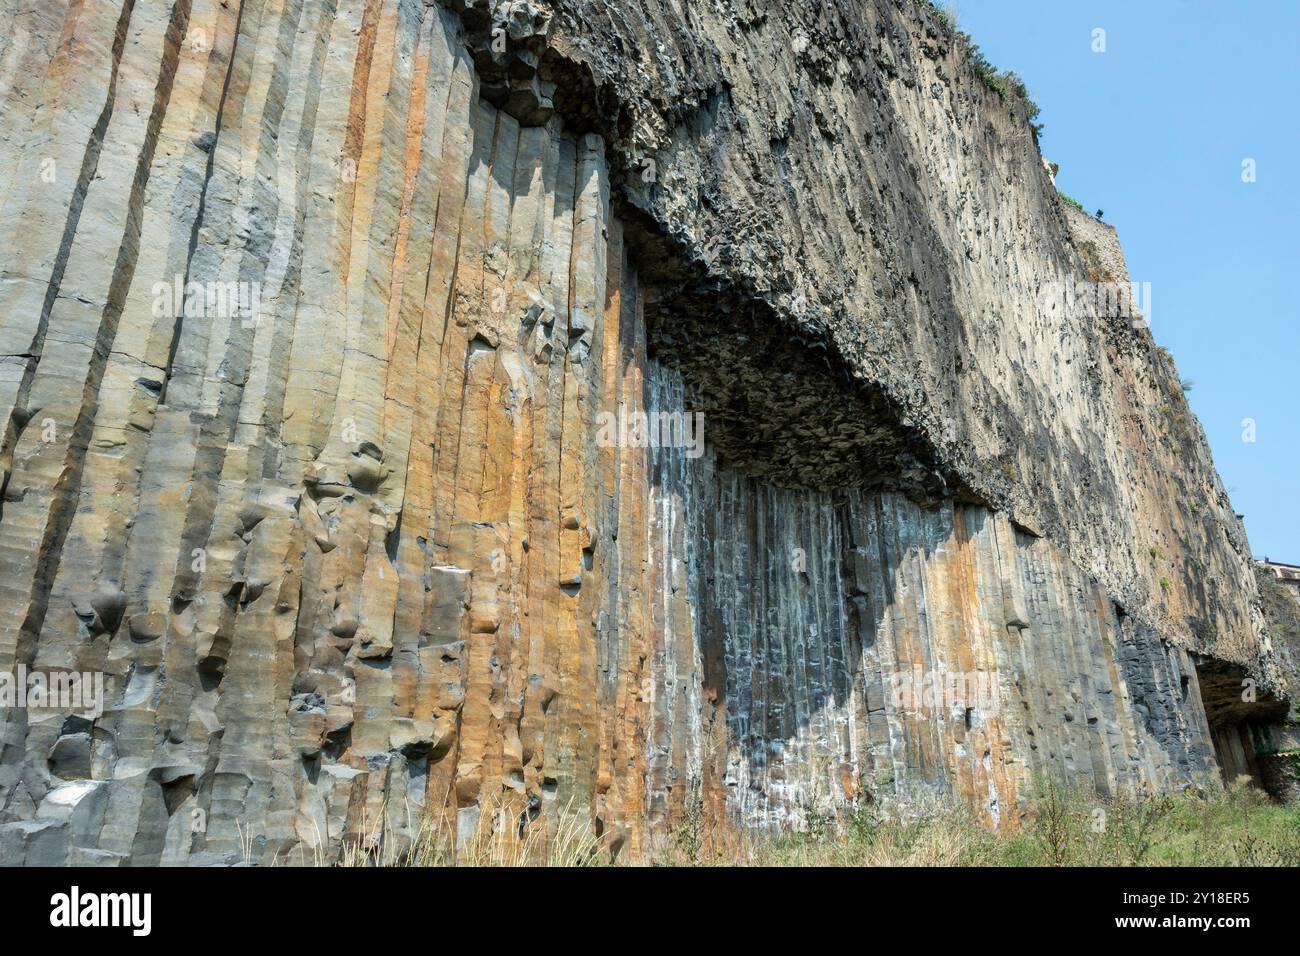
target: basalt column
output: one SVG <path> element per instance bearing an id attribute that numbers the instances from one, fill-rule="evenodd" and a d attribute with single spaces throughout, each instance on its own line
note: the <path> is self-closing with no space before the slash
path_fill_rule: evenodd
<path id="1" fill-rule="evenodd" d="M 103 713 L 89 716 L 57 708 L 9 708 L 0 717 L 0 834 L 6 862 L 182 862 L 194 856 L 336 857 L 344 838 L 404 840 L 429 813 L 462 831 L 476 827 L 480 808 L 516 798 L 534 815 L 553 802 L 574 806 L 611 836 L 640 832 L 648 788 L 671 789 L 682 750 L 649 751 L 646 740 L 676 741 L 696 716 L 685 697 L 649 693 L 665 658 L 692 667 L 688 643 L 665 650 L 656 623 L 685 605 L 649 597 L 671 585 L 647 552 L 649 485 L 647 457 L 596 445 L 599 413 L 642 402 L 644 350 L 636 282 L 610 213 L 604 141 L 564 133 L 560 120 L 529 128 L 485 103 L 453 14 L 418 3 L 84 4 L 27 18 L 5 60 L 14 134 L 2 222 L 27 238 L 2 287 L 6 499 L 0 518 L 0 668 L 105 674 Z M 160 299 L 178 280 L 187 288 L 238 280 L 260 291 L 257 315 L 183 309 Z M 59 106 L 58 138 L 36 135 Z M 38 177 L 46 153 L 56 160 L 49 183 Z"/>
<path id="2" fill-rule="evenodd" d="M 721 787 L 714 803 L 745 825 L 805 826 L 810 815 L 831 816 L 862 800 L 953 793 L 997 825 L 1014 823 L 1017 799 L 1047 779 L 1066 779 L 1104 794 L 1130 796 L 1191 781 L 1209 782 L 1215 765 L 1192 660 L 1128 621 L 1100 590 L 1044 543 L 983 508 L 950 502 L 927 510 L 896 494 L 780 489 L 716 466 L 711 453 L 695 465 L 673 450 L 657 472 L 683 507 L 689 531 L 680 559 L 688 565 L 692 625 L 701 669 L 699 693 L 726 716 L 726 746 L 703 745 L 704 783 Z"/>
<path id="3" fill-rule="evenodd" d="M 1110 421 L 1143 431 L 1130 391 L 1165 387 L 1139 342 L 1031 309 L 1028 289 L 1075 268 L 1053 208 L 1024 186 L 1013 215 L 988 215 L 962 193 L 959 216 L 913 183 L 854 206 L 837 198 L 770 207 L 782 216 L 850 215 L 852 225 L 806 232 L 933 254 L 925 263 L 892 258 L 886 283 L 864 250 L 802 256 L 755 213 L 731 237 L 781 254 L 704 275 L 688 218 L 734 191 L 731 179 L 691 184 L 701 169 L 749 175 L 710 149 L 740 128 L 745 83 L 658 118 L 572 59 L 608 39 L 608 67 L 643 48 L 646 83 L 664 67 L 666 27 L 636 42 L 589 36 L 557 53 L 538 4 L 427 4 L 421 0 L 58 0 L 0 10 L 0 234 L 13 237 L 0 280 L 0 672 L 102 677 L 97 705 L 25 700 L 0 711 L 0 863 L 335 862 L 348 847 L 399 853 L 426 824 L 456 843 L 478 832 L 552 834 L 567 814 L 599 836 L 602 853 L 641 859 L 683 819 L 721 828 L 794 828 L 862 801 L 938 793 L 972 805 L 991 825 L 1015 826 L 1021 800 L 1049 775 L 1114 794 L 1173 787 L 1213 775 L 1214 752 L 1190 645 L 1276 664 L 1255 633 L 1234 528 L 1170 514 L 1171 490 L 1218 486 L 1209 464 L 1178 465 L 1149 480 L 1150 450 Z M 959 156 L 998 166 L 1006 130 L 970 121 L 979 149 L 919 132 L 930 120 L 891 100 L 934 85 L 894 80 L 917 67 L 900 54 L 854 89 L 900 116 L 859 130 L 757 136 L 779 154 L 785 202 L 803 180 L 789 170 L 917 170 L 895 137 L 948 149 L 955 174 L 925 178 L 926 189 L 992 188 L 988 202 L 1005 202 L 1004 176 L 960 169 Z M 866 311 L 905 296 L 925 335 L 884 312 L 853 318 L 897 355 L 851 368 L 852 326 L 811 328 L 819 295 Z M 939 446 L 917 421 L 933 375 L 969 388 L 980 437 Z M 656 194 L 668 208 L 636 208 L 621 118 L 664 137 Z M 1176 578 L 1158 607 L 1133 561 L 1164 535 L 1213 560 Z M 859 267 L 852 297 L 827 278 L 795 317 L 763 298 L 796 259 L 810 288 L 827 261 Z M 783 19 L 714 31 L 714 49 L 763 37 Z M 830 143 L 877 151 L 871 162 L 807 160 Z M 623 30 L 641 14 L 615 1 L 622 15 L 564 20 Z M 861 23 L 902 15 L 896 6 L 850 0 Z M 888 233 L 946 220 L 967 239 Z M 483 45 L 490 14 L 501 20 L 509 56 Z M 871 33 L 902 51 L 916 37 L 904 25 Z M 792 70 L 789 36 L 764 61 Z M 946 248 L 967 250 L 940 282 Z M 702 56 L 689 61 L 734 70 L 737 60 Z M 1004 314 L 1035 326 L 1000 334 Z M 972 429 L 952 400 L 939 411 Z"/>

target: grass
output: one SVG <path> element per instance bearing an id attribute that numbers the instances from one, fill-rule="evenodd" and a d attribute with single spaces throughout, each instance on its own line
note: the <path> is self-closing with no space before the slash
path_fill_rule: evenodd
<path id="1" fill-rule="evenodd" d="M 1086 271 L 1091 282 L 1098 283 L 1105 281 L 1113 281 L 1114 277 L 1105 266 L 1102 261 L 1100 251 L 1094 242 L 1087 240 L 1077 241 L 1077 247 L 1084 261 Z M 1070 203 L 1082 210 L 1082 206 L 1077 200 L 1069 199 Z"/>
<path id="2" fill-rule="evenodd" d="M 1260 791 L 1242 782 L 1212 795 L 1148 796 L 1138 800 L 1104 800 L 1055 785 L 1042 787 L 1042 796 L 1025 806 L 1021 827 L 998 832 L 983 825 L 970 810 L 930 798 L 888 811 L 872 804 L 859 808 L 842 822 L 825 821 L 813 832 L 766 836 L 748 833 L 729 849 L 691 858 L 670 851 L 661 854 L 656 862 L 663 865 L 846 866 L 1300 866 L 1300 806 L 1274 804 Z"/>
<path id="3" fill-rule="evenodd" d="M 439 867 L 456 866 L 491 867 L 544 866 L 573 867 L 600 864 L 599 842 L 587 817 L 568 804 L 533 814 L 519 798 L 503 796 L 486 801 L 473 832 L 460 837 L 444 813 L 426 813 L 416 825 L 408 816 L 408 826 L 396 831 L 387 815 L 368 827 L 363 819 L 360 837 L 345 842 L 340 857 L 332 865 L 346 867 Z M 330 865 L 318 857 L 315 865 Z"/>
<path id="4" fill-rule="evenodd" d="M 1277 804 L 1243 778 L 1226 789 L 1110 800 L 1050 782 L 1037 784 L 1039 796 L 1021 806 L 1018 826 L 994 830 L 971 809 L 934 796 L 921 796 L 884 806 L 868 801 L 839 816 L 805 807 L 799 832 L 773 833 L 747 827 L 708 834 L 699 797 L 690 800 L 674 828 L 651 836 L 652 847 L 646 860 L 619 858 L 618 863 L 682 866 L 1300 866 L 1300 804 Z M 345 842 L 337 858 L 327 859 L 319 848 L 275 862 L 280 865 L 363 867 L 442 867 L 591 866 L 610 862 L 586 815 L 568 804 L 534 813 L 512 795 L 488 802 L 472 833 L 458 835 L 443 814 L 427 814 L 419 824 L 394 829 L 389 813 Z M 254 843 L 240 830 L 243 858 L 254 863 Z"/>
<path id="5" fill-rule="evenodd" d="M 1181 410 L 1176 410 L 1167 405 L 1161 405 L 1158 409 L 1159 414 L 1165 417 L 1172 426 L 1182 426 L 1186 424 L 1187 418 L 1186 412 Z"/>
<path id="6" fill-rule="evenodd" d="M 934 15 L 964 49 L 971 67 L 988 88 L 997 94 L 1000 100 L 1011 108 L 1011 114 L 1015 115 L 1014 102 L 1023 104 L 1025 117 L 1028 122 L 1036 140 L 1043 134 L 1044 125 L 1034 121 L 1040 113 L 1040 108 L 1031 98 L 1023 81 L 1014 71 L 999 72 L 968 33 L 958 29 L 954 13 L 931 0 L 919 0 L 920 5 Z"/>
<path id="7" fill-rule="evenodd" d="M 1082 212 L 1084 209 L 1083 205 L 1077 200 L 1067 194 L 1058 190 L 1058 196 L 1067 204 Z"/>

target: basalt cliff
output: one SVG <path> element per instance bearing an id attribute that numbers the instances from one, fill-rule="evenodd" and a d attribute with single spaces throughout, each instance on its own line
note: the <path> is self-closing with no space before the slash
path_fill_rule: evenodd
<path id="1" fill-rule="evenodd" d="M 99 864 L 335 861 L 346 847 L 409 841 L 428 819 L 461 835 L 486 827 L 516 835 L 576 812 L 610 856 L 637 860 L 686 815 L 705 828 L 792 828 L 865 802 L 936 794 L 971 805 L 992 826 L 1015 827 L 1022 802 L 1049 778 L 1112 795 L 1207 786 L 1258 768 L 1285 735 L 1293 666 L 1262 601 L 1247 543 L 1167 355 L 1123 296 L 1091 310 L 1058 290 L 1129 281 L 1114 230 L 1062 203 L 1045 168 L 1024 98 L 985 76 L 951 28 L 925 3 L 613 0 L 8 0 L 0 6 L 0 466 L 0 670 L 67 688 L 72 676 L 103 682 L 96 701 L 13 699 L 0 713 L 0 862 Z"/>

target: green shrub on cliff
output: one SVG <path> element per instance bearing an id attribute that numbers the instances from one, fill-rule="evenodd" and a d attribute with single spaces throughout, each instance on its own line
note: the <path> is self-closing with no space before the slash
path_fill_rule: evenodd
<path id="1" fill-rule="evenodd" d="M 1077 200 L 1065 193 L 1058 190 L 1058 195 L 1064 202 L 1082 212 L 1084 209 L 1083 205 Z"/>
<path id="2" fill-rule="evenodd" d="M 999 72 L 968 33 L 957 28 L 956 19 L 952 11 L 941 6 L 933 0 L 918 0 L 920 6 L 938 19 L 965 51 L 967 60 L 971 67 L 988 88 L 997 94 L 1000 100 L 1005 103 L 1011 98 L 1013 103 L 1017 100 L 1023 103 L 1026 117 L 1036 138 L 1043 133 L 1043 124 L 1033 122 L 1041 111 L 1029 95 L 1025 84 L 1015 71 Z"/>

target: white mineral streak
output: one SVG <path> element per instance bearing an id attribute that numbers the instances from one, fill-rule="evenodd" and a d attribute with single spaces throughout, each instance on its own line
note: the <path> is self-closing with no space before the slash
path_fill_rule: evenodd
<path id="1" fill-rule="evenodd" d="M 695 465 L 671 449 L 657 452 L 661 505 L 648 533 L 668 552 L 681 521 L 692 527 L 690 627 L 696 646 L 721 645 L 726 681 L 728 744 L 725 755 L 701 754 L 725 781 L 728 806 L 747 823 L 803 827 L 808 813 L 833 813 L 859 799 L 954 793 L 984 809 L 993 820 L 1041 778 L 1058 771 L 1109 793 L 1136 793 L 1210 775 L 1207 729 L 1193 693 L 1195 670 L 1186 654 L 1123 626 L 1102 592 L 1053 554 L 1050 545 L 1014 530 L 1006 518 L 977 507 L 950 506 L 929 513 L 900 496 L 796 491 L 769 487 L 716 467 L 711 454 Z M 992 701 L 971 694 L 934 702 L 895 700 L 889 676 L 918 670 L 926 675 L 961 677 L 966 688 L 996 688 Z M 652 401 L 667 409 L 683 399 L 678 376 L 651 363 Z M 1142 684 L 1141 720 L 1134 720 L 1129 681 Z M 681 674 L 680 659 L 666 657 L 664 673 Z M 683 732 L 685 747 L 701 746 L 692 726 Z M 665 607 L 676 598 L 664 588 Z"/>

